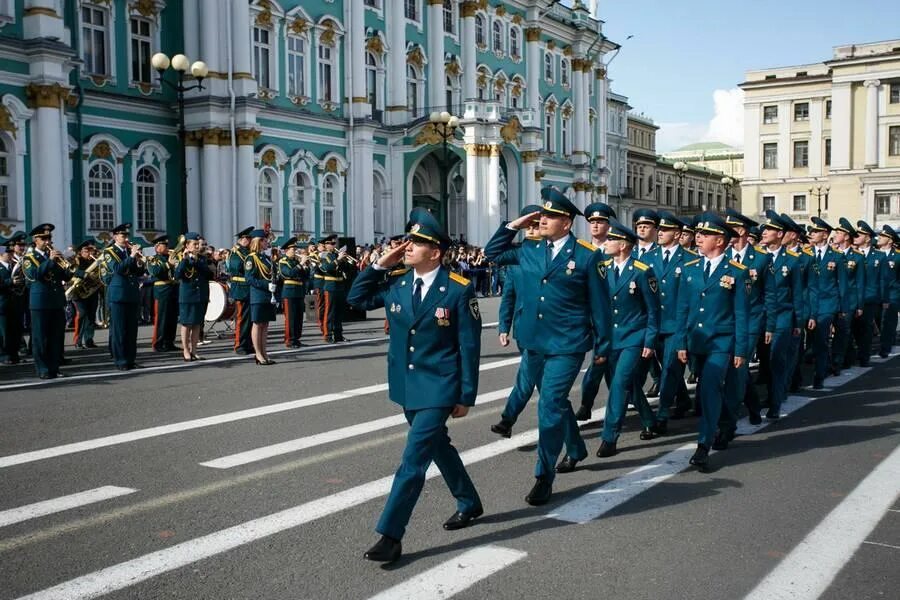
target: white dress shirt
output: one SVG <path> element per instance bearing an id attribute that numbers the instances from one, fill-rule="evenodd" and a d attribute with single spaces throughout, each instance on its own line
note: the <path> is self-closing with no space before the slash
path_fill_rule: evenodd
<path id="1" fill-rule="evenodd" d="M 719 265 L 725 257 L 724 253 L 716 257 L 712 258 L 704 258 L 704 262 L 703 266 L 704 272 L 706 269 L 706 263 L 710 263 L 710 267 L 709 271 L 711 276 L 715 272 Z"/>
<path id="2" fill-rule="evenodd" d="M 555 259 L 570 237 L 567 235 L 557 240 L 552 242 L 548 240 L 548 243 L 552 244 L 552 259 Z"/>

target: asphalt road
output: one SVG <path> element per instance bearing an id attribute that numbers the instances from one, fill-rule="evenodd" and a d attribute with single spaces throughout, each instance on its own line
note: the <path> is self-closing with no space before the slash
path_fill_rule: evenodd
<path id="1" fill-rule="evenodd" d="M 0 371 L 0 600 L 16 598 L 264 599 L 469 598 L 817 598 L 896 598 L 900 577 L 900 361 L 893 358 L 828 381 L 826 392 L 804 390 L 790 401 L 781 420 L 740 438 L 726 451 L 713 455 L 710 473 L 686 468 L 695 442 L 696 418 L 671 422 L 669 436 L 640 442 L 638 420 L 630 415 L 617 457 L 597 459 L 599 416 L 582 428 L 591 455 L 575 473 L 558 476 L 549 506 L 532 508 L 522 500 L 533 482 L 536 400 L 527 408 L 509 441 L 491 434 L 517 367 L 517 351 L 497 345 L 495 328 L 484 328 L 478 404 L 467 417 L 451 423 L 451 433 L 481 494 L 487 514 L 470 529 L 446 533 L 440 525 L 454 511 L 454 502 L 438 474 L 427 482 L 404 541 L 404 559 L 386 568 L 362 560 L 362 553 L 378 538 L 373 531 L 404 444 L 406 425 L 386 394 L 386 339 L 376 314 L 347 328 L 348 345 L 320 346 L 307 326 L 308 348 L 273 355 L 279 364 L 265 368 L 230 353 L 227 339 L 202 348 L 207 361 L 183 364 L 178 354 L 161 355 L 142 350 L 138 360 L 147 368 L 126 374 L 111 372 L 103 350 L 70 352 L 69 378 L 39 383 L 24 366 Z M 485 323 L 496 320 L 497 300 L 482 300 Z M 278 327 L 274 327 L 271 348 L 278 348 Z"/>

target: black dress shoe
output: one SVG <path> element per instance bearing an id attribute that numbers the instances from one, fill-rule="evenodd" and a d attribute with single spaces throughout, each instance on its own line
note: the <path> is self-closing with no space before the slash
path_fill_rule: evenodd
<path id="1" fill-rule="evenodd" d="M 239 355 L 249 355 L 255 353 L 251 350 L 250 350 L 239 348 L 235 350 L 235 353 Z"/>
<path id="2" fill-rule="evenodd" d="M 820 390 L 824 389 L 824 382 L 822 381 L 814 381 L 813 386 L 812 384 L 812 389 L 816 390 Z"/>
<path id="3" fill-rule="evenodd" d="M 73 344 L 75 349 L 84 349 L 85 347 L 85 345 L 80 343 Z"/>
<path id="4" fill-rule="evenodd" d="M 644 428 L 641 432 L 639 436 L 641 440 L 648 441 L 646 440 L 651 440 L 655 437 L 652 428 Z"/>
<path id="5" fill-rule="evenodd" d="M 571 456 L 566 455 L 561 462 L 557 465 L 555 469 L 557 473 L 570 473 L 575 470 L 576 466 L 579 461 L 570 457 Z"/>
<path id="6" fill-rule="evenodd" d="M 369 550 L 364 553 L 364 559 L 377 562 L 391 563 L 399 559 L 402 554 L 402 545 L 400 541 L 386 536 L 382 536 L 379 541 L 374 544 Z"/>
<path id="7" fill-rule="evenodd" d="M 880 352 L 879 355 L 880 358 L 885 359 L 889 358 L 890 354 L 886 352 Z"/>
<path id="8" fill-rule="evenodd" d="M 778 420 L 780 417 L 780 411 L 777 411 L 773 409 L 769 409 L 766 413 L 765 417 L 766 417 L 767 420 Z"/>
<path id="9" fill-rule="evenodd" d="M 667 435 L 668 431 L 667 424 L 667 420 L 659 420 L 654 423 L 651 429 L 655 435 L 662 436 Z"/>
<path id="10" fill-rule="evenodd" d="M 654 383 L 651 387 L 646 393 L 646 397 L 650 398 L 653 397 L 658 397 L 659 395 L 659 388 L 658 384 Z"/>
<path id="11" fill-rule="evenodd" d="M 63 358 L 60 360 L 60 364 L 63 365 L 67 365 L 72 363 L 72 360 L 67 358 Z"/>
<path id="12" fill-rule="evenodd" d="M 576 421 L 588 421 L 591 417 L 591 409 L 583 405 L 581 405 L 575 414 Z"/>
<path id="13" fill-rule="evenodd" d="M 690 464 L 699 467 L 706 467 L 708 464 L 709 447 L 699 443 L 697 449 L 693 455 L 690 460 Z"/>
<path id="14" fill-rule="evenodd" d="M 604 458 L 614 456 L 617 452 L 616 446 L 616 442 L 611 443 L 606 441 L 601 441 L 601 444 L 597 452 L 597 457 Z"/>
<path id="15" fill-rule="evenodd" d="M 712 445 L 712 449 L 719 451 L 728 449 L 729 440 L 727 436 L 720 431 L 717 432 Z"/>
<path id="16" fill-rule="evenodd" d="M 43 373 L 39 375 L 39 378 L 43 380 L 53 379 L 56 376 L 52 376 L 48 373 Z"/>
<path id="17" fill-rule="evenodd" d="M 55 377 L 62 378 L 68 377 L 68 373 L 67 375 L 66 373 L 61 371 L 57 371 L 55 375 Z"/>
<path id="18" fill-rule="evenodd" d="M 512 431 L 512 423 L 509 422 L 503 419 L 502 419 L 496 424 L 491 426 L 491 431 L 503 437 L 510 438 Z"/>
<path id="19" fill-rule="evenodd" d="M 670 415 L 670 419 L 675 420 L 679 420 L 685 418 L 687 414 L 687 409 L 677 407 L 671 411 Z"/>
<path id="20" fill-rule="evenodd" d="M 95 341 L 89 341 L 84 344 L 84 346 L 87 348 L 95 348 L 99 347 L 93 342 Z"/>
<path id="21" fill-rule="evenodd" d="M 757 412 L 751 412 L 748 416 L 749 423 L 752 425 L 757 425 L 761 424 L 762 420 L 760 414 Z"/>
<path id="22" fill-rule="evenodd" d="M 548 502 L 552 494 L 552 484 L 541 478 L 537 478 L 533 487 L 525 498 L 525 501 L 532 506 L 537 506 L 545 504 Z"/>
<path id="23" fill-rule="evenodd" d="M 483 508 L 480 507 L 468 513 L 460 512 L 459 511 L 455 513 L 442 525 L 445 530 L 458 530 L 469 526 L 474 520 L 483 515 Z"/>

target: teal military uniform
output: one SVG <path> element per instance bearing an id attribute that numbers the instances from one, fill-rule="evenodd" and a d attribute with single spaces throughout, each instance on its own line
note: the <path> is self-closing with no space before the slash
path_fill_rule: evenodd
<path id="1" fill-rule="evenodd" d="M 191 255 L 185 254 L 179 262 L 174 271 L 174 276 L 179 282 L 179 307 L 178 311 L 180 324 L 187 326 L 203 325 L 205 321 L 205 315 L 209 300 L 209 281 L 213 278 L 208 261 L 205 256 L 196 257 Z M 187 233 L 185 239 L 199 239 L 195 237 L 189 237 Z"/>
<path id="2" fill-rule="evenodd" d="M 593 351 L 593 357 L 608 357 L 610 352 L 610 320 L 609 297 L 598 274 L 600 254 L 591 244 L 578 240 L 570 232 L 554 258 L 550 241 L 528 242 L 516 247 L 512 244 L 517 232 L 503 224 L 485 246 L 485 257 L 498 264 L 519 264 L 521 277 L 517 280 L 517 295 L 521 304 L 520 321 L 528 325 L 520 328 L 517 339 L 526 354 L 531 376 L 540 391 L 538 411 L 539 425 L 538 458 L 534 473 L 537 479 L 533 504 L 547 502 L 555 472 L 555 463 L 566 439 L 573 440 L 578 446 L 578 454 L 567 457 L 578 462 L 586 457 L 587 451 L 581 439 L 568 395 L 578 374 L 586 352 Z M 581 213 L 558 191 L 545 189 L 543 211 L 572 218 Z"/>
<path id="3" fill-rule="evenodd" d="M 898 310 L 900 310 L 900 251 L 897 247 L 900 243 L 900 238 L 889 225 L 885 225 L 879 235 L 887 237 L 892 240 L 893 246 L 886 255 L 885 295 L 880 323 L 880 350 L 879 354 L 883 359 L 889 356 L 896 341 L 896 332 L 898 321 Z"/>
<path id="4" fill-rule="evenodd" d="M 250 307 L 249 319 L 254 323 L 271 322 L 275 320 L 275 305 L 273 301 L 273 293 L 269 291 L 269 284 L 274 281 L 274 266 L 268 255 L 252 252 L 245 261 L 244 268 L 245 277 L 250 287 L 249 303 Z"/>
<path id="5" fill-rule="evenodd" d="M 887 293 L 889 270 L 887 258 L 884 252 L 870 245 L 867 251 L 859 251 L 862 256 L 860 269 L 865 273 L 863 278 L 864 284 L 860 292 L 861 306 L 863 314 L 854 321 L 854 335 L 857 345 L 857 358 L 860 366 L 868 367 L 870 362 L 876 317 L 883 304 L 887 302 Z M 877 235 L 865 221 L 861 220 L 857 222 L 858 233 L 867 235 L 873 243 Z"/>
<path id="6" fill-rule="evenodd" d="M 856 301 L 849 297 L 848 290 L 846 262 L 843 254 L 826 245 L 824 248 L 812 248 L 813 256 L 808 274 L 810 318 L 817 322 L 813 334 L 813 346 L 815 358 L 814 388 L 822 388 L 832 362 L 829 346 L 829 339 L 832 325 L 839 316 L 845 315 L 848 306 L 854 306 Z M 834 229 L 817 217 L 812 217 L 813 228 L 830 232 Z"/>
<path id="7" fill-rule="evenodd" d="M 21 361 L 19 354 L 21 347 L 25 314 L 28 303 L 28 290 L 24 276 L 24 262 L 14 257 L 12 248 L 17 244 L 24 244 L 26 237 L 23 232 L 5 241 L 10 262 L 4 264 L 0 263 L 0 336 L 3 340 L 0 344 L 0 356 L 5 364 L 17 364 Z"/>
<path id="8" fill-rule="evenodd" d="M 229 277 L 229 293 L 235 304 L 235 326 L 234 349 L 237 353 L 249 354 L 254 352 L 251 336 L 250 290 L 244 270 L 246 261 L 249 257 L 250 251 L 239 244 L 235 244 L 228 256 L 226 270 Z M 255 227 L 251 226 L 236 234 L 237 239 L 248 237 Z"/>
<path id="9" fill-rule="evenodd" d="M 110 310 L 110 325 L 109 329 L 110 349 L 115 364 L 121 371 L 136 367 L 138 323 L 140 306 L 140 278 L 145 272 L 144 263 L 133 258 L 128 250 L 113 244 L 104 250 L 103 257 L 108 280 L 106 297 Z M 127 232 L 130 228 L 130 224 L 123 224 L 114 229 L 112 233 Z"/>
<path id="10" fill-rule="evenodd" d="M 456 405 L 473 406 L 476 399 L 479 375 L 481 320 L 474 289 L 467 280 L 440 266 L 430 287 L 415 309 L 416 272 L 410 269 L 397 269 L 385 278 L 385 272 L 371 265 L 357 277 L 348 295 L 348 303 L 363 310 L 385 309 L 390 326 L 390 340 L 388 354 L 388 382 L 390 399 L 401 406 L 410 427 L 403 456 L 376 531 L 394 540 L 401 540 L 425 480 L 426 472 L 432 462 L 436 464 L 457 502 L 457 510 L 470 516 L 482 513 L 481 499 L 449 437 L 446 421 Z M 450 241 L 427 211 L 414 208 L 409 222 L 419 225 L 419 232 L 440 241 L 440 247 L 445 250 Z"/>
<path id="11" fill-rule="evenodd" d="M 343 330 L 343 318 L 347 301 L 346 278 L 342 265 L 338 260 L 338 252 L 324 252 L 319 255 L 320 261 L 318 269 L 319 273 L 322 277 L 323 337 L 326 342 L 339 342 L 344 341 Z M 325 239 L 330 243 L 334 243 L 336 235 Z"/>
<path id="12" fill-rule="evenodd" d="M 852 365 L 854 354 L 851 334 L 858 317 L 857 312 L 863 310 L 863 295 L 865 291 L 865 280 L 864 255 L 851 245 L 840 251 L 844 257 L 844 264 L 847 273 L 843 312 L 836 317 L 834 323 L 835 332 L 832 344 L 832 372 L 839 375 L 841 368 L 848 368 Z M 851 243 L 857 232 L 846 218 L 842 217 L 836 230 L 843 231 L 849 235 Z"/>
<path id="13" fill-rule="evenodd" d="M 156 255 L 147 259 L 147 270 L 153 290 L 154 307 L 153 312 L 153 332 L 151 340 L 151 345 L 154 351 L 169 351 L 175 348 L 175 340 L 178 318 L 178 299 L 179 289 L 178 282 L 174 276 L 174 270 L 169 261 L 168 253 Z M 152 241 L 154 245 L 167 242 L 168 236 L 162 236 Z"/>
<path id="14" fill-rule="evenodd" d="M 278 267 L 283 286 L 282 293 L 283 312 L 285 319 L 284 343 L 287 348 L 297 348 L 301 345 L 300 341 L 302 329 L 305 306 L 304 307 L 305 290 L 309 272 L 297 259 L 284 256 L 279 260 Z M 296 247 L 296 238 L 292 238 L 281 247 L 285 250 L 291 247 Z"/>

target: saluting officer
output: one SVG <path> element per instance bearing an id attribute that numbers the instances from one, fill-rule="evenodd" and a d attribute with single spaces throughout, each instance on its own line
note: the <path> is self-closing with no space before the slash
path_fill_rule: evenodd
<path id="1" fill-rule="evenodd" d="M 183 357 L 184 362 L 202 360 L 197 353 L 201 334 L 205 321 L 205 315 L 209 301 L 209 281 L 214 278 L 214 273 L 200 245 L 200 233 L 187 231 L 184 235 L 184 250 L 182 258 L 175 268 L 174 276 L 179 282 L 179 320 L 181 324 L 181 334 Z"/>
<path id="2" fill-rule="evenodd" d="M 885 254 L 888 270 L 886 277 L 886 294 L 882 307 L 882 316 L 880 320 L 880 348 L 879 357 L 888 358 L 896 341 L 896 332 L 898 321 L 898 310 L 900 310 L 900 247 L 900 236 L 888 225 L 884 225 L 878 236 L 881 243 L 880 247 Z"/>
<path id="3" fill-rule="evenodd" d="M 699 424 L 698 447 L 690 460 L 690 464 L 703 468 L 708 464 L 708 454 L 716 435 L 720 417 L 725 403 L 725 379 L 729 368 L 740 369 L 752 351 L 748 326 L 750 317 L 748 300 L 752 286 L 747 267 L 724 256 L 729 240 L 734 234 L 722 218 L 707 212 L 696 228 L 698 248 L 702 258 L 689 261 L 684 265 L 682 287 L 679 293 L 678 313 L 679 359 L 686 364 L 689 352 L 694 358 L 699 381 L 696 393 L 702 405 L 702 416 Z"/>
<path id="4" fill-rule="evenodd" d="M 343 318 L 346 301 L 345 274 L 342 263 L 347 252 L 335 252 L 337 238 L 336 234 L 324 239 L 325 252 L 320 255 L 319 271 L 323 279 L 324 310 L 323 321 L 324 326 L 323 337 L 327 343 L 336 343 L 346 341 L 343 335 Z"/>
<path id="5" fill-rule="evenodd" d="M 610 219 L 617 218 L 615 210 L 603 202 L 596 202 L 585 207 L 584 215 L 589 224 L 589 231 L 591 235 L 591 244 L 597 248 L 600 254 L 599 261 L 606 260 L 603 249 L 608 236 Z M 581 421 L 589 420 L 591 416 L 591 411 L 600 388 L 601 382 L 605 376 L 608 380 L 608 369 L 606 364 L 596 366 L 590 361 L 582 380 L 580 405 L 575 414 L 576 420 Z"/>
<path id="6" fill-rule="evenodd" d="M 835 332 L 832 344 L 833 351 L 832 370 L 833 375 L 839 375 L 842 368 L 848 368 L 852 365 L 854 354 L 851 333 L 853 325 L 863 312 L 863 296 L 865 289 L 865 271 L 863 263 L 864 256 L 853 245 L 853 241 L 856 236 L 856 231 L 852 224 L 846 218 L 840 217 L 838 226 L 833 230 L 832 239 L 835 247 L 844 257 L 844 263 L 847 273 L 847 292 L 844 297 L 844 315 L 836 318 L 834 324 Z"/>
<path id="7" fill-rule="evenodd" d="M 446 419 L 464 417 L 475 403 L 479 374 L 481 318 L 473 287 L 467 279 L 451 272 L 440 263 L 450 244 L 449 237 L 434 217 L 426 210 L 418 208 L 411 212 L 409 220 L 409 240 L 390 250 L 357 277 L 348 296 L 348 302 L 365 310 L 384 308 L 391 323 L 388 372 L 390 399 L 400 405 L 410 426 L 405 450 L 376 530 L 383 537 L 363 555 L 368 560 L 386 562 L 396 561 L 402 554 L 401 540 L 424 483 L 429 464 L 435 462 L 457 503 L 456 512 L 443 524 L 446 530 L 462 529 L 484 513 L 477 491 L 448 435 Z M 399 265 L 403 259 L 407 267 L 394 270 L 386 277 L 384 272 Z"/>
<path id="8" fill-rule="evenodd" d="M 30 304 L 32 335 L 32 353 L 35 363 L 36 372 L 41 379 L 52 379 L 64 375 L 58 368 L 62 364 L 65 333 L 65 291 L 64 282 L 74 276 L 83 276 L 83 272 L 73 272 L 65 268 L 60 264 L 63 259 L 62 253 L 52 247 L 52 232 L 55 228 L 52 224 L 46 223 L 35 227 L 30 233 L 35 247 L 26 253 L 23 266 L 26 279 L 30 289 Z"/>
<path id="9" fill-rule="evenodd" d="M 251 339 L 250 290 L 244 271 L 246 261 L 250 253 L 249 248 L 251 241 L 250 234 L 256 227 L 250 226 L 236 234 L 237 241 L 229 254 L 226 267 L 229 278 L 229 292 L 235 304 L 235 326 L 234 351 L 238 354 L 250 354 L 254 352 L 252 339 Z"/>
<path id="10" fill-rule="evenodd" d="M 153 313 L 153 331 L 151 345 L 153 350 L 159 352 L 171 351 L 175 349 L 174 343 L 179 312 L 179 289 L 178 282 L 175 277 L 173 265 L 170 261 L 169 240 L 167 235 L 163 235 L 156 238 L 153 242 L 156 254 L 147 259 L 147 269 L 153 289 L 154 308 Z"/>
<path id="11" fill-rule="evenodd" d="M 812 217 L 808 235 L 812 246 L 813 257 L 808 277 L 809 288 L 808 295 L 810 306 L 810 319 L 807 326 L 813 333 L 813 346 L 815 358 L 814 389 L 824 389 L 824 380 L 833 364 L 829 344 L 830 330 L 836 319 L 845 317 L 849 306 L 855 305 L 855 300 L 849 297 L 847 278 L 846 261 L 843 254 L 833 249 L 827 242 L 829 234 L 833 231 L 833 227 L 819 217 Z"/>
<path id="12" fill-rule="evenodd" d="M 309 272 L 307 266 L 308 258 L 305 254 L 298 260 L 296 254 L 299 247 L 296 237 L 292 237 L 280 247 L 286 254 L 279 260 L 278 267 L 283 284 L 282 293 L 282 299 L 285 324 L 284 343 L 287 348 L 298 348 L 302 345 L 300 341 L 305 307 L 304 302 L 306 284 Z"/>
<path id="13" fill-rule="evenodd" d="M 110 324 L 109 331 L 110 347 L 113 359 L 118 370 L 125 371 L 139 367 L 136 363 L 138 325 L 140 306 L 140 278 L 146 272 L 144 259 L 140 253 L 141 249 L 138 244 L 129 244 L 130 223 L 123 223 L 112 230 L 114 243 L 104 250 L 103 258 L 108 275 L 107 292 L 107 299 L 110 309 Z"/>
<path id="14" fill-rule="evenodd" d="M 28 302 L 28 290 L 25 277 L 23 257 L 18 251 L 25 246 L 26 237 L 25 233 L 19 233 L 6 241 L 5 252 L 0 259 L 0 278 L 3 282 L 0 286 L 0 332 L 3 342 L 0 351 L 4 365 L 14 365 L 20 362 L 20 352 L 22 343 L 24 320 Z"/>
<path id="15" fill-rule="evenodd" d="M 874 231 L 865 221 L 861 220 L 857 222 L 857 234 L 855 240 L 858 252 L 862 255 L 860 268 L 864 273 L 863 279 L 864 285 L 861 291 L 862 313 L 854 322 L 854 334 L 858 350 L 858 359 L 860 367 L 869 367 L 877 312 L 887 300 L 887 288 L 889 284 L 889 272 L 887 257 L 881 250 L 873 249 L 872 244 L 876 236 Z"/>
<path id="16" fill-rule="evenodd" d="M 513 245 L 517 232 L 534 219 L 536 214 L 526 215 L 500 227 L 485 247 L 485 256 L 497 264 L 519 264 L 521 270 L 517 289 L 522 305 L 518 341 L 526 354 L 529 368 L 540 392 L 538 409 L 539 425 L 538 458 L 535 470 L 536 482 L 524 500 L 530 504 L 539 505 L 549 502 L 556 471 L 555 463 L 567 438 L 578 446 L 578 455 L 566 455 L 560 465 L 560 471 L 569 472 L 587 455 L 568 396 L 587 351 L 592 350 L 596 365 L 605 362 L 609 354 L 610 312 L 608 295 L 598 274 L 600 254 L 593 245 L 574 236 L 571 231 L 574 218 L 582 213 L 562 194 L 551 187 L 541 191 L 544 202 L 540 216 L 541 242 L 527 242 L 518 247 Z"/>
<path id="17" fill-rule="evenodd" d="M 609 457 L 617 454 L 617 442 L 625 417 L 629 394 L 639 413 L 643 428 L 639 438 L 646 441 L 653 438 L 654 415 L 642 390 L 640 376 L 647 375 L 641 364 L 654 356 L 659 328 L 659 309 L 658 282 L 651 266 L 634 258 L 633 249 L 638 240 L 635 232 L 615 220 L 611 220 L 604 253 L 609 257 L 598 269 L 598 275 L 606 284 L 612 315 L 611 351 L 607 363 L 610 375 L 608 383 L 609 395 L 598 457 Z"/>

